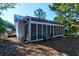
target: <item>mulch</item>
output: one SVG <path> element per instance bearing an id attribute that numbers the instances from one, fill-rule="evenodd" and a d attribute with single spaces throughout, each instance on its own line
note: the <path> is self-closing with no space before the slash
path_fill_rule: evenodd
<path id="1" fill-rule="evenodd" d="M 7 40 L 8 39 L 0 40 L 0 55 L 3 56 L 63 56 L 64 53 L 64 55 L 73 56 L 79 56 L 79 38 L 71 37 L 61 37 L 59 38 L 54 38 L 47 40 L 45 40 L 37 42 L 31 43 L 32 44 L 26 43 L 16 43 L 13 41 L 12 43 L 12 39 L 14 38 L 11 38 Z"/>
<path id="2" fill-rule="evenodd" d="M 66 55 L 73 56 L 79 56 L 79 37 L 63 37 L 59 38 L 56 38 L 44 41 L 38 42 L 39 44 L 53 48 L 58 51 L 66 54 Z"/>

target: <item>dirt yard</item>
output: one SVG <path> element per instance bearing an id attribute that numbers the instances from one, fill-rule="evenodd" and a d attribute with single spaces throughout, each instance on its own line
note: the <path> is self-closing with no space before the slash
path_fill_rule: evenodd
<path id="1" fill-rule="evenodd" d="M 3 56 L 31 56 L 29 55 L 34 56 L 65 56 L 63 55 L 67 56 L 65 55 L 75 56 L 79 55 L 79 38 L 76 38 L 67 37 L 63 38 L 56 38 L 42 41 L 29 44 L 27 43 L 21 44 L 23 43 L 18 43 L 18 41 L 16 41 L 16 38 L 10 38 L 2 40 L 1 38 L 0 42 L 0 55 Z"/>

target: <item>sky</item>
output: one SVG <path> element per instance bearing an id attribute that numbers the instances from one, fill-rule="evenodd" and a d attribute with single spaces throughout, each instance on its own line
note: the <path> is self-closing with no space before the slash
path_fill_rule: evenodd
<path id="1" fill-rule="evenodd" d="M 16 5 L 14 9 L 9 9 L 6 11 L 2 11 L 3 15 L 1 16 L 2 18 L 3 19 L 8 21 L 14 24 L 14 15 L 28 16 L 30 16 L 34 17 L 34 11 L 39 8 L 43 9 L 44 12 L 46 12 L 46 19 L 49 20 L 53 20 L 56 15 L 55 13 L 51 11 L 49 7 L 49 3 L 22 3 L 17 5 Z"/>

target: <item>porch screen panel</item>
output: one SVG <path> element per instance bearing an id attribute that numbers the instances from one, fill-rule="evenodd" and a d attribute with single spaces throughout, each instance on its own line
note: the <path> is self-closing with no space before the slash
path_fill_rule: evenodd
<path id="1" fill-rule="evenodd" d="M 60 26 L 58 26 L 58 35 L 60 35 Z"/>
<path id="2" fill-rule="evenodd" d="M 43 37 L 46 37 L 46 25 L 43 25 Z"/>
<path id="3" fill-rule="evenodd" d="M 64 27 L 62 27 L 62 34 L 64 34 Z"/>
<path id="4" fill-rule="evenodd" d="M 56 26 L 56 35 L 58 35 L 58 26 Z"/>
<path id="5" fill-rule="evenodd" d="M 59 25 L 59 36 L 61 31 L 60 30 L 61 27 Z"/>
<path id="6" fill-rule="evenodd" d="M 60 36 L 62 33 L 62 27 L 60 27 Z"/>
<path id="7" fill-rule="evenodd" d="M 41 39 L 42 37 L 42 24 L 38 24 L 38 39 Z"/>
<path id="8" fill-rule="evenodd" d="M 36 24 L 31 24 L 31 40 L 36 40 Z"/>
<path id="9" fill-rule="evenodd" d="M 47 35 L 49 38 L 50 36 L 50 25 L 48 25 L 47 28 L 48 31 L 46 32 L 48 32 Z"/>
<path id="10" fill-rule="evenodd" d="M 61 34 L 65 33 L 64 32 L 64 28 L 62 26 L 61 28 Z"/>
<path id="11" fill-rule="evenodd" d="M 57 35 L 59 35 L 59 26 L 57 26 Z"/>
<path id="12" fill-rule="evenodd" d="M 62 27 L 60 27 L 60 36 L 62 33 Z"/>
<path id="13" fill-rule="evenodd" d="M 51 38 L 53 35 L 53 26 L 51 26 Z"/>
<path id="14" fill-rule="evenodd" d="M 57 33 L 56 29 L 56 26 L 54 26 L 54 36 L 56 36 L 56 31 Z"/>
<path id="15" fill-rule="evenodd" d="M 64 28 L 61 26 L 59 26 L 59 35 L 63 34 L 64 32 Z"/>
<path id="16" fill-rule="evenodd" d="M 57 34 L 57 25 L 56 27 L 56 36 Z"/>

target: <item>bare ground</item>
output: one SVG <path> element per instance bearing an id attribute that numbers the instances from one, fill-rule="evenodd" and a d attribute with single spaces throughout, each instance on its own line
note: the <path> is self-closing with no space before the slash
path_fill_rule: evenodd
<path id="1" fill-rule="evenodd" d="M 62 38 L 63 37 L 59 38 L 56 38 L 42 41 L 29 44 L 30 43 L 23 43 L 25 44 L 19 43 L 18 42 L 16 39 L 17 38 L 10 38 L 2 40 L 0 40 L 0 55 L 3 56 L 31 56 L 29 55 L 34 56 L 60 56 L 67 55 L 74 56 L 78 56 L 79 54 L 79 38 L 70 37 L 66 37 Z"/>

